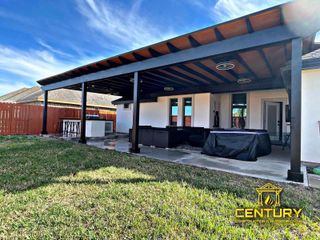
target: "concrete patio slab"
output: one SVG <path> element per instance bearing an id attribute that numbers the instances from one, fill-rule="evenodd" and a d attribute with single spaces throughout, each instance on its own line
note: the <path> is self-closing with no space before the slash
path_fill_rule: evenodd
<path id="1" fill-rule="evenodd" d="M 320 176 L 313 174 L 308 174 L 309 186 L 315 188 L 320 189 Z"/>
<path id="2" fill-rule="evenodd" d="M 290 166 L 290 152 L 288 149 L 284 150 L 280 147 L 274 146 L 270 155 L 259 158 L 256 162 L 249 162 L 223 158 L 209 156 L 201 154 L 201 152 L 196 150 L 180 149 L 164 149 L 145 146 L 141 146 L 140 153 L 135 155 L 148 157 L 164 161 L 168 161 L 183 164 L 214 170 L 222 171 L 235 174 L 280 182 L 291 182 L 286 179 L 288 170 Z M 94 139 L 88 140 L 87 144 L 93 146 L 104 149 L 114 150 L 116 151 L 128 153 L 131 145 L 126 137 L 122 137 L 117 139 L 93 140 Z M 302 172 L 304 173 L 305 179 L 304 185 L 308 186 L 307 172 L 305 166 L 302 166 Z"/>

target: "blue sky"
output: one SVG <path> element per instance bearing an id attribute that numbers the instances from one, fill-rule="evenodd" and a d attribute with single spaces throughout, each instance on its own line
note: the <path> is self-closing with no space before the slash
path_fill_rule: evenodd
<path id="1" fill-rule="evenodd" d="M 36 80 L 65 71 L 74 67 L 163 40 L 172 37 L 208 26 L 262 9 L 288 1 L 286 0 L 178 0 L 53 0 L 0 0 L 0 95 L 22 87 L 28 87 L 36 85 Z"/>

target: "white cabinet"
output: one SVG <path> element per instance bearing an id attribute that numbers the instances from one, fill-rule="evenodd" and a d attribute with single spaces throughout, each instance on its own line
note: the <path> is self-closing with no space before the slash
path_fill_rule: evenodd
<path id="1" fill-rule="evenodd" d="M 113 121 L 99 120 L 86 120 L 86 137 L 102 137 L 106 136 L 107 133 L 112 133 L 113 131 Z M 76 136 L 80 135 L 81 124 L 81 120 L 63 120 L 63 135 L 66 136 Z"/>

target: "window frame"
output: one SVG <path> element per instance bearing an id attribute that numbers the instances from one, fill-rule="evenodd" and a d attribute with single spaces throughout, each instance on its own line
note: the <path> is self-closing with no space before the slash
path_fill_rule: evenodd
<path id="1" fill-rule="evenodd" d="M 193 99 L 190 95 L 190 97 L 184 97 L 182 100 L 182 109 L 183 107 L 182 117 L 183 127 L 186 127 L 185 120 L 185 105 L 186 107 L 185 102 L 186 99 L 190 99 L 191 101 L 191 114 L 190 118 L 191 116 L 190 126 L 187 127 L 192 127 L 193 123 L 192 125 L 193 115 Z"/>
<path id="2" fill-rule="evenodd" d="M 169 101 L 169 126 L 178 126 L 178 122 L 179 110 L 179 99 L 177 98 L 170 98 Z M 176 101 L 177 105 L 176 104 L 177 109 L 177 113 L 176 118 L 177 118 L 176 123 L 175 125 L 171 124 L 173 123 L 172 121 L 172 117 L 175 115 L 172 115 L 172 102 L 175 101 Z"/>
<path id="3" fill-rule="evenodd" d="M 246 93 L 235 93 L 231 94 L 231 118 L 230 120 L 231 124 L 231 128 L 234 129 L 240 129 L 242 128 L 237 128 L 233 126 L 233 109 L 236 108 L 246 109 L 245 125 L 244 128 L 246 128 L 248 123 L 248 93 L 244 92 Z M 234 107 L 233 98 L 234 95 L 245 95 L 246 97 L 246 101 L 245 106 L 241 107 L 242 106 L 236 107 Z"/>

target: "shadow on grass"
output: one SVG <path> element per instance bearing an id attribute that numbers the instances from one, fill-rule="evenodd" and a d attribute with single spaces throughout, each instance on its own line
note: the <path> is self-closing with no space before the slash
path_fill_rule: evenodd
<path id="1" fill-rule="evenodd" d="M 131 179 L 122 179 L 104 180 L 95 179 L 89 180 L 64 180 L 52 181 L 52 183 L 66 184 L 75 185 L 83 184 L 88 185 L 96 184 L 97 185 L 107 185 L 112 183 L 119 184 L 136 184 L 145 183 L 160 182 L 158 181 L 153 179 L 137 178 L 133 178 Z"/>
<path id="2" fill-rule="evenodd" d="M 253 201 L 256 200 L 255 188 L 265 183 L 265 181 L 252 178 L 214 171 L 162 161 L 155 160 L 112 151 L 104 150 L 60 140 L 46 139 L 34 137 L 0 137 L 0 188 L 6 192 L 14 193 L 31 189 L 54 183 L 79 184 L 100 184 L 119 183 L 126 184 L 128 183 L 137 184 L 149 182 L 160 182 L 164 181 L 179 182 L 184 182 L 195 188 L 232 193 L 239 197 L 244 197 Z M 304 207 L 310 209 L 312 215 L 313 211 L 319 213 L 320 191 L 309 189 L 299 186 L 277 184 L 285 187 L 285 199 L 284 204 L 292 207 L 295 206 Z M 139 174 L 143 174 L 151 177 L 153 179 L 141 178 L 136 178 L 104 180 L 59 180 L 58 177 L 77 175 L 78 172 L 95 170 L 107 167 L 112 167 L 120 169 L 129 170 Z"/>

